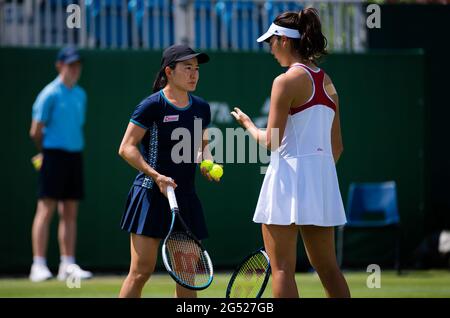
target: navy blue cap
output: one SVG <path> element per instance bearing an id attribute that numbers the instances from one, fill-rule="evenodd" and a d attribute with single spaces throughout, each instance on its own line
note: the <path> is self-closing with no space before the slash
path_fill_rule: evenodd
<path id="1" fill-rule="evenodd" d="M 75 47 L 69 46 L 61 49 L 58 53 L 57 57 L 57 61 L 65 64 L 69 64 L 73 63 L 77 61 L 81 61 L 81 56 L 80 56 L 78 51 Z"/>
<path id="2" fill-rule="evenodd" d="M 169 47 L 164 50 L 163 55 L 161 62 L 161 66 L 163 69 L 171 63 L 185 61 L 195 57 L 198 61 L 199 64 L 206 63 L 209 61 L 209 56 L 204 53 L 198 53 L 193 50 L 188 46 L 183 44 L 184 45 L 173 45 Z"/>

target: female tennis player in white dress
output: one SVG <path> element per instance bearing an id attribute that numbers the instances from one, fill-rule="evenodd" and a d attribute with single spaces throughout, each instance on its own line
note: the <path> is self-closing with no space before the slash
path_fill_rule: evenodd
<path id="1" fill-rule="evenodd" d="M 262 223 L 262 230 L 265 248 L 270 258 L 273 276 L 272 283 L 274 297 L 299 297 L 295 279 L 297 236 L 300 231 L 310 263 L 318 274 L 328 297 L 349 297 L 350 293 L 346 282 L 337 264 L 334 243 L 334 226 L 345 225 L 346 219 L 338 182 L 335 165 L 343 149 L 340 130 L 338 97 L 331 80 L 317 65 L 317 59 L 326 53 L 326 40 L 322 33 L 319 17 L 315 9 L 309 8 L 298 12 L 284 12 L 276 18 L 267 32 L 259 38 L 258 42 L 269 41 L 272 53 L 281 65 L 289 68 L 285 73 L 277 77 L 273 83 L 267 130 L 258 129 L 247 115 L 237 108 L 231 113 L 236 119 L 258 142 L 272 150 L 271 163 L 268 168 L 261 190 L 253 220 L 257 223 Z"/>

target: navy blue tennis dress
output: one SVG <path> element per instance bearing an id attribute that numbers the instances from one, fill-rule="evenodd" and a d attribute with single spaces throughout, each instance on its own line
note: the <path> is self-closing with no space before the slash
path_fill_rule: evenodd
<path id="1" fill-rule="evenodd" d="M 209 104 L 199 97 L 189 95 L 189 105 L 184 108 L 179 108 L 168 101 L 161 90 L 143 100 L 136 108 L 131 118 L 131 122 L 147 130 L 141 142 L 141 152 L 147 163 L 159 173 L 173 179 L 177 185 L 175 192 L 181 216 L 187 225 L 199 240 L 208 237 L 207 229 L 202 207 L 195 190 L 195 174 L 197 165 L 195 161 L 198 151 L 201 146 L 201 133 L 210 123 L 211 116 Z M 164 238 L 170 229 L 171 213 L 167 198 L 161 193 L 159 188 L 152 178 L 140 172 L 137 176 L 129 192 L 125 210 L 121 220 L 121 228 L 128 232 L 156 238 Z M 182 128 L 176 131 L 184 135 L 176 134 L 178 140 L 171 140 L 172 132 L 178 128 Z M 190 147 L 181 147 L 181 141 Z M 191 140 L 183 140 L 189 136 Z M 171 156 L 173 148 L 175 156 Z"/>

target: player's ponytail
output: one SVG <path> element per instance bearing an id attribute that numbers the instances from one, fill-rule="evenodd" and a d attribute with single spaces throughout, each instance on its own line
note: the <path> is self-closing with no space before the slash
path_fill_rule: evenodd
<path id="1" fill-rule="evenodd" d="M 317 10 L 313 8 L 307 8 L 299 12 L 299 21 L 298 28 L 302 36 L 300 40 L 300 45 L 299 52 L 302 57 L 309 60 L 314 61 L 318 60 L 322 56 L 327 54 L 326 48 L 327 44 L 327 40 L 322 31 L 321 24 Z"/>
<path id="2" fill-rule="evenodd" d="M 286 12 L 279 15 L 274 21 L 274 23 L 280 26 L 298 30 L 301 35 L 301 39 L 291 39 L 293 48 L 300 56 L 303 60 L 308 60 L 316 64 L 321 57 L 327 54 L 326 48 L 327 44 L 327 38 L 322 34 L 321 24 L 317 10 L 314 8 L 306 8 L 297 13 L 298 12 Z"/>
<path id="3" fill-rule="evenodd" d="M 157 92 L 162 89 L 167 85 L 168 81 L 167 76 L 165 72 L 165 68 L 164 66 L 157 74 L 155 80 L 153 84 L 153 93 Z M 176 68 L 175 67 L 175 63 L 167 65 L 172 69 Z"/>

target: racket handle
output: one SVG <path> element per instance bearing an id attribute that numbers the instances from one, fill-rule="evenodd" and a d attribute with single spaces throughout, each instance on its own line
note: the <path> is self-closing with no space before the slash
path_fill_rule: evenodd
<path id="1" fill-rule="evenodd" d="M 170 207 L 171 209 L 178 208 L 177 200 L 176 199 L 174 190 L 172 186 L 168 186 L 167 189 L 167 195 L 169 202 Z"/>

